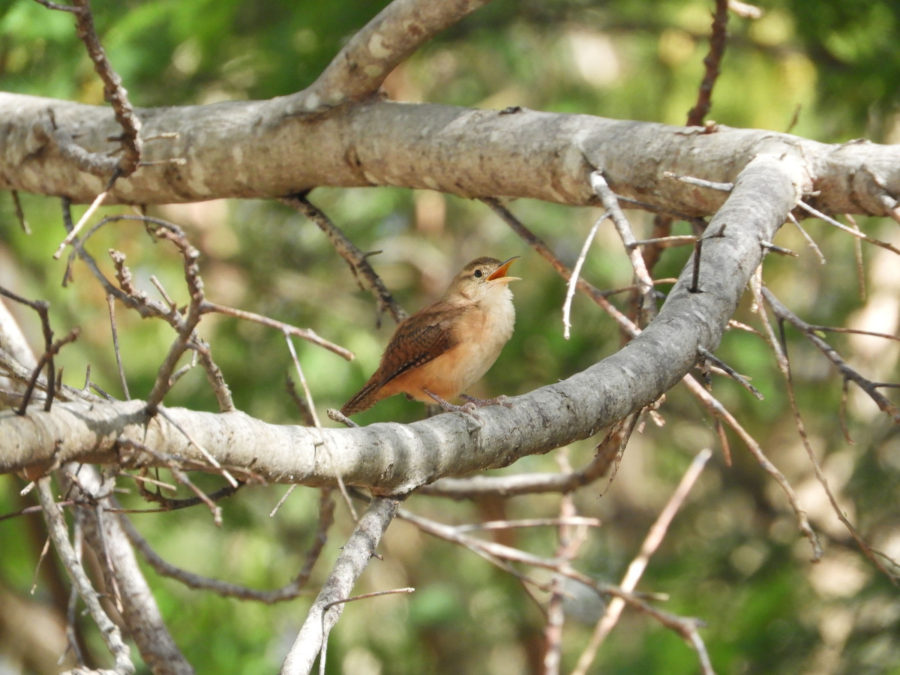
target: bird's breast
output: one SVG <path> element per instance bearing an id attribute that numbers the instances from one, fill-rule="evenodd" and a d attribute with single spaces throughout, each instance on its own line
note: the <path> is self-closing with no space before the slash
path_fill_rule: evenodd
<path id="1" fill-rule="evenodd" d="M 489 294 L 471 310 L 461 317 L 461 333 L 459 342 L 455 349 L 459 372 L 460 388 L 462 391 L 481 378 L 497 359 L 503 347 L 512 335 L 515 319 L 515 313 L 511 292 L 504 286 Z"/>

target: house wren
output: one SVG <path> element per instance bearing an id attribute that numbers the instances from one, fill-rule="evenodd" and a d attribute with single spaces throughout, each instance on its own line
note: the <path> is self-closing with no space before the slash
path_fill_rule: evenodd
<path id="1" fill-rule="evenodd" d="M 516 256 L 503 262 L 489 257 L 480 257 L 467 264 L 454 279 L 441 299 L 409 317 L 399 324 L 382 357 L 378 368 L 362 389 L 343 406 L 341 412 L 348 416 L 367 409 L 382 399 L 401 393 L 425 403 L 438 402 L 444 409 L 457 409 L 448 402 L 481 378 L 494 363 L 513 331 L 515 312 L 508 283 L 519 278 L 505 275 Z"/>

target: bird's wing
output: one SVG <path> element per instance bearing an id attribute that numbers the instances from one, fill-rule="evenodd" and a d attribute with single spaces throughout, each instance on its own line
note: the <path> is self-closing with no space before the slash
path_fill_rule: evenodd
<path id="1" fill-rule="evenodd" d="M 446 305 L 439 303 L 417 313 L 400 324 L 386 349 L 377 373 L 381 386 L 407 371 L 422 365 L 446 352 L 455 346 L 458 341 L 450 328 L 459 315 L 465 312 L 466 308 Z"/>
<path id="2" fill-rule="evenodd" d="M 341 410 L 346 416 L 365 410 L 383 397 L 378 394 L 385 385 L 404 373 L 426 363 L 454 347 L 458 341 L 450 329 L 453 322 L 467 309 L 439 302 L 409 317 L 398 326 L 382 357 L 379 367 L 360 391 L 351 398 Z"/>

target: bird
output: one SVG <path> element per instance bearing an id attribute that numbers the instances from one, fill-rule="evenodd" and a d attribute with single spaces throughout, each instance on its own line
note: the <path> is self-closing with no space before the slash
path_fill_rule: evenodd
<path id="1" fill-rule="evenodd" d="M 472 406 L 455 406 L 449 402 L 481 378 L 493 364 L 512 335 L 515 321 L 515 310 L 508 284 L 521 278 L 507 275 L 508 268 L 519 256 L 514 256 L 504 261 L 489 257 L 477 257 L 462 268 L 439 300 L 410 316 L 398 325 L 381 358 L 380 365 L 362 388 L 340 410 L 346 417 L 364 411 L 383 399 L 402 393 L 413 399 L 429 404 L 438 403 L 444 410 L 464 410 Z M 496 402 L 469 398 L 471 402 L 484 404 Z"/>

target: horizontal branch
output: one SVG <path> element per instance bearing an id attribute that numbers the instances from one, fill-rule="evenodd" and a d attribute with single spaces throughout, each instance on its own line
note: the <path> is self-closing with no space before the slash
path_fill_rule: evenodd
<path id="1" fill-rule="evenodd" d="M 276 198 L 322 186 L 399 186 L 437 190 L 468 197 L 525 197 L 576 205 L 597 201 L 586 176 L 597 167 L 615 192 L 656 209 L 687 216 L 710 215 L 720 208 L 728 194 L 686 184 L 671 176 L 693 176 L 715 182 L 731 182 L 757 154 L 789 149 L 807 161 L 817 208 L 834 213 L 888 214 L 887 205 L 900 196 L 900 147 L 858 142 L 828 145 L 767 131 L 719 128 L 714 134 L 700 129 L 517 109 L 499 112 L 426 104 L 407 104 L 371 100 L 313 117 L 292 115 L 285 99 L 137 110 L 144 136 L 159 139 L 144 145 L 145 166 L 114 185 L 106 203 L 153 204 L 227 198 Z M 76 202 L 89 202 L 106 187 L 102 180 L 86 172 L 34 129 L 51 109 L 57 127 L 92 153 L 112 152 L 118 147 L 108 139 L 119 131 L 111 111 L 106 108 L 0 92 L 0 114 L 5 130 L 0 136 L 0 189 L 66 196 Z"/>
<path id="2" fill-rule="evenodd" d="M 618 352 L 568 379 L 511 399 L 511 409 L 499 406 L 480 409 L 481 426 L 462 413 L 445 414 L 409 425 L 386 423 L 351 429 L 325 429 L 271 425 L 238 412 L 219 414 L 168 408 L 165 414 L 149 418 L 143 402 L 56 403 L 50 412 L 29 409 L 27 416 L 0 411 L 0 438 L 4 438 L 4 452 L 0 454 L 0 472 L 14 471 L 29 465 L 71 460 L 117 462 L 129 466 L 159 463 L 158 453 L 166 453 L 201 468 L 207 465 L 198 445 L 213 455 L 225 468 L 250 469 L 265 480 L 313 485 L 334 484 L 340 476 L 344 483 L 369 487 L 377 493 L 403 493 L 441 477 L 463 475 L 487 468 L 506 466 L 524 455 L 544 452 L 594 433 L 651 403 L 682 379 L 698 358 L 701 349 L 714 350 L 748 280 L 765 253 L 761 242 L 770 240 L 809 183 L 801 160 L 789 154 L 757 156 L 739 176 L 733 191 L 704 234 L 700 265 L 689 261 L 655 320 L 636 338 Z M 155 448 L 153 455 L 134 448 Z M 179 429 L 191 429 L 190 438 Z"/>

